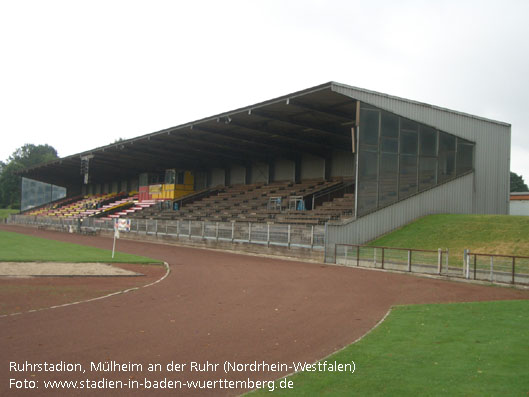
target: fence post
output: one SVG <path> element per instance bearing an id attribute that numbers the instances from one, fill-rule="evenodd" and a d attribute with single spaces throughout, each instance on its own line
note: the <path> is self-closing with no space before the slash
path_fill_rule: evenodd
<path id="1" fill-rule="evenodd" d="M 490 259 L 490 281 L 493 282 L 493 256 L 491 256 Z"/>
<path id="2" fill-rule="evenodd" d="M 218 242 L 219 234 L 219 224 L 220 223 L 216 222 L 216 239 Z"/>
<path id="3" fill-rule="evenodd" d="M 441 274 L 442 258 L 442 253 L 441 248 L 438 248 L 438 272 L 439 276 Z"/>
<path id="4" fill-rule="evenodd" d="M 408 264 L 407 262 L 408 268 L 408 272 L 411 272 L 411 263 L 412 251 L 410 250 L 408 250 Z"/>
<path id="5" fill-rule="evenodd" d="M 165 223 L 165 235 L 169 234 L 168 233 L 168 220 L 166 220 Z"/>
<path id="6" fill-rule="evenodd" d="M 360 251 L 360 247 L 361 246 L 357 245 L 357 267 L 359 267 Z"/>
<path id="7" fill-rule="evenodd" d="M 474 254 L 474 280 L 476 280 L 476 275 L 477 259 L 477 255 Z"/>
<path id="8" fill-rule="evenodd" d="M 335 244 L 334 247 L 334 256 L 335 264 L 337 264 L 337 244 Z"/>
<path id="9" fill-rule="evenodd" d="M 310 246 L 311 244 L 311 250 L 313 249 L 314 243 L 314 225 L 312 225 L 311 228 L 311 241 Z"/>
<path id="10" fill-rule="evenodd" d="M 381 268 L 384 269 L 384 255 L 385 251 L 383 247 L 382 249 L 382 253 L 381 264 Z"/>
<path id="11" fill-rule="evenodd" d="M 202 221 L 202 225 L 201 236 L 203 240 L 205 236 L 205 221 Z"/>
<path id="12" fill-rule="evenodd" d="M 449 250 L 447 247 L 446 252 L 446 257 L 445 261 L 446 265 L 446 275 L 449 275 Z"/>
<path id="13" fill-rule="evenodd" d="M 376 254 L 377 248 L 374 248 L 373 251 L 373 260 L 374 268 L 376 268 Z"/>
<path id="14" fill-rule="evenodd" d="M 191 239 L 191 220 L 189 220 L 188 227 L 188 238 Z"/>
<path id="15" fill-rule="evenodd" d="M 291 238 L 291 226 L 292 225 L 288 224 L 288 248 L 290 248 Z"/>
<path id="16" fill-rule="evenodd" d="M 248 225 L 248 242 L 251 242 L 251 222 L 249 222 Z"/>
<path id="17" fill-rule="evenodd" d="M 158 221 L 156 218 L 155 223 L 155 234 L 157 238 L 158 232 Z"/>
<path id="18" fill-rule="evenodd" d="M 231 241 L 233 244 L 234 238 L 235 222 L 236 221 L 232 221 L 232 230 Z"/>
<path id="19" fill-rule="evenodd" d="M 180 229 L 180 220 L 177 220 L 177 239 L 179 239 Z"/>
<path id="20" fill-rule="evenodd" d="M 270 223 L 267 223 L 267 247 L 271 246 L 270 245 Z"/>
<path id="21" fill-rule="evenodd" d="M 344 265 L 347 266 L 348 249 L 348 246 L 346 245 L 344 245 L 344 261 L 345 261 Z"/>
<path id="22" fill-rule="evenodd" d="M 463 251 L 463 274 L 465 277 L 466 278 L 470 278 L 470 273 L 469 275 L 470 270 L 468 267 L 468 249 L 465 248 Z"/>
<path id="23" fill-rule="evenodd" d="M 512 260 L 512 284 L 516 283 L 515 282 L 515 257 L 513 257 Z"/>

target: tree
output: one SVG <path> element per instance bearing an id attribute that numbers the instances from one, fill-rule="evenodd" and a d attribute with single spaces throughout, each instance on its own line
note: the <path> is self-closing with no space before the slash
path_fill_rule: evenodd
<path id="1" fill-rule="evenodd" d="M 27 144 L 15 150 L 5 163 L 0 163 L 0 208 L 19 208 L 21 193 L 21 178 L 17 173 L 23 169 L 53 160 L 58 158 L 57 152 L 53 147 L 46 144 L 40 145 Z"/>
<path id="2" fill-rule="evenodd" d="M 528 186 L 527 185 L 524 181 L 522 176 L 517 174 L 513 172 L 510 172 L 510 191 L 513 192 L 528 192 L 529 190 Z"/>

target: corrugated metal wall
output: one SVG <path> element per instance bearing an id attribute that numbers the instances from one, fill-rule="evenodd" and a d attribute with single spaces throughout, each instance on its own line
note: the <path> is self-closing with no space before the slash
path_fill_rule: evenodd
<path id="1" fill-rule="evenodd" d="M 353 173 L 354 169 L 354 156 L 351 152 L 347 152 L 335 151 L 332 156 L 330 165 L 331 169 L 331 176 L 334 177 L 342 176 L 345 177 L 350 177 L 355 175 Z"/>
<path id="2" fill-rule="evenodd" d="M 475 192 L 474 201 L 471 213 L 486 214 L 508 214 L 509 202 L 510 160 L 510 139 L 511 129 L 509 125 L 451 111 L 424 104 L 373 92 L 363 90 L 334 83 L 332 87 L 333 91 L 368 103 L 372 105 L 429 125 L 463 138 L 476 142 L 475 153 Z"/>
<path id="3" fill-rule="evenodd" d="M 220 185 L 225 185 L 225 170 L 222 168 L 213 168 L 211 171 L 211 185 L 212 187 Z"/>
<path id="4" fill-rule="evenodd" d="M 242 166 L 235 165 L 230 167 L 230 185 L 245 184 L 246 182 L 246 168 Z"/>
<path id="5" fill-rule="evenodd" d="M 253 184 L 256 183 L 268 183 L 269 181 L 269 164 L 263 163 L 254 163 L 252 164 L 251 175 L 251 182 L 249 182 Z"/>
<path id="6" fill-rule="evenodd" d="M 201 190 L 206 188 L 207 186 L 207 172 L 201 171 L 197 171 L 195 172 L 194 173 L 194 186 L 195 190 Z"/>
<path id="7" fill-rule="evenodd" d="M 139 179 L 137 178 L 132 178 L 131 180 L 130 178 L 129 185 L 130 191 L 138 191 L 139 189 Z"/>
<path id="8" fill-rule="evenodd" d="M 474 199 L 473 187 L 474 183 L 474 172 L 394 204 L 375 212 L 343 224 L 334 225 L 330 223 L 327 225 L 325 255 L 325 261 L 330 262 L 334 261 L 334 245 L 338 243 L 363 244 L 383 234 L 387 233 L 404 225 L 419 217 L 436 213 L 471 213 Z"/>
<path id="9" fill-rule="evenodd" d="M 287 160 L 277 159 L 274 163 L 274 181 L 295 181 L 295 162 L 291 160 Z"/>
<path id="10" fill-rule="evenodd" d="M 303 154 L 301 162 L 301 179 L 325 179 L 325 159 L 323 158 L 308 154 Z"/>

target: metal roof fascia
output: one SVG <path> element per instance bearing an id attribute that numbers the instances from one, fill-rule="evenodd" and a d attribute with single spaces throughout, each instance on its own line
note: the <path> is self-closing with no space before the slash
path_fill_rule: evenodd
<path id="1" fill-rule="evenodd" d="M 511 127 L 511 124 L 504 122 L 483 117 L 438 106 L 422 102 L 382 93 L 340 83 L 336 82 L 331 82 L 331 89 L 336 92 L 335 87 L 339 87 L 368 94 L 382 97 L 402 102 L 408 103 L 419 106 L 430 108 L 435 110 L 454 114 L 491 123 L 497 124 L 502 126 Z"/>

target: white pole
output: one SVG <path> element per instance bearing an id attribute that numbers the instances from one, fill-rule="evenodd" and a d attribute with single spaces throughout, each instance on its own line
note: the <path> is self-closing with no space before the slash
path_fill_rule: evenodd
<path id="1" fill-rule="evenodd" d="M 112 259 L 114 259 L 115 250 L 116 240 L 116 234 L 114 233 L 113 245 L 112 254 Z"/>

